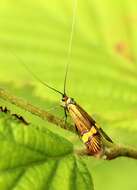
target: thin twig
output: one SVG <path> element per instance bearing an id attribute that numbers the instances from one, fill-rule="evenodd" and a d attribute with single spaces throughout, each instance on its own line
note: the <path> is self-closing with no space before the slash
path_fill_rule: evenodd
<path id="1" fill-rule="evenodd" d="M 118 157 L 129 157 L 135 159 L 137 159 L 137 149 L 130 147 L 128 147 L 120 145 L 115 145 L 114 147 L 109 149 L 105 152 L 106 156 L 106 159 L 110 160 L 114 159 Z"/>
<path id="2" fill-rule="evenodd" d="M 12 104 L 13 104 L 31 113 L 41 118 L 42 119 L 52 123 L 65 129 L 67 128 L 67 130 L 73 131 L 73 127 L 69 126 L 71 125 L 67 123 L 65 124 L 64 120 L 61 119 L 48 112 L 37 107 L 32 105 L 32 104 L 27 101 L 22 99 L 22 98 L 17 97 L 14 95 L 10 94 L 7 90 L 0 88 L 0 98 L 11 103 Z"/>

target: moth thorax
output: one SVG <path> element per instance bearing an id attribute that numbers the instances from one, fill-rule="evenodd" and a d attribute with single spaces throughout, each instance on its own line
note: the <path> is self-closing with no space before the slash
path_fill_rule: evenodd
<path id="1" fill-rule="evenodd" d="M 74 104 L 74 102 L 73 98 L 71 98 L 69 97 L 66 102 L 67 105 L 72 104 Z"/>

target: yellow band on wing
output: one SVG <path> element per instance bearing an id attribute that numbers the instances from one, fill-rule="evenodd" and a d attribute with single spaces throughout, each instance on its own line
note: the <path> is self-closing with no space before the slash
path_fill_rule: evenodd
<path id="1" fill-rule="evenodd" d="M 89 138 L 90 137 L 98 131 L 93 127 L 92 126 L 91 130 L 83 134 L 82 139 L 82 140 L 85 144 L 88 140 Z"/>

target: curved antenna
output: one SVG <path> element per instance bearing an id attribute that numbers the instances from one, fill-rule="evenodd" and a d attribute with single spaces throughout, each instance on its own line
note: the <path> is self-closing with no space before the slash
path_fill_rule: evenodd
<path id="1" fill-rule="evenodd" d="M 52 87 L 46 83 L 42 81 L 39 77 L 32 72 L 29 68 L 23 61 L 24 60 L 20 59 L 21 58 L 17 56 L 14 52 L 10 50 L 10 51 L 19 61 L 26 70 L 30 73 L 31 73 L 31 74 L 35 79 L 48 88 L 62 95 L 63 97 L 64 94 L 58 90 Z"/>
<path id="2" fill-rule="evenodd" d="M 72 16 L 73 14 L 72 18 L 72 22 L 70 35 L 69 39 L 68 50 L 67 59 L 68 61 L 67 62 L 65 75 L 64 82 L 64 96 L 66 93 L 66 83 L 68 71 L 68 67 L 70 62 L 71 57 L 72 43 L 73 37 L 74 29 L 76 18 L 76 12 L 77 4 L 77 0 L 73 0 L 73 11 Z"/>

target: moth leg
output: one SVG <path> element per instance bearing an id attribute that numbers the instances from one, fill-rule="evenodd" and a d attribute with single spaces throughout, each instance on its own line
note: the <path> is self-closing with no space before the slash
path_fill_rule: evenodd
<path id="1" fill-rule="evenodd" d="M 66 108 L 64 108 L 65 121 L 65 125 L 67 122 L 67 117 L 68 117 Z"/>
<path id="2" fill-rule="evenodd" d="M 77 126 L 75 124 L 75 129 L 78 134 L 79 134 L 78 131 Z"/>
<path id="3" fill-rule="evenodd" d="M 75 130 L 81 142 L 82 142 L 81 136 L 76 125 L 75 126 Z"/>

